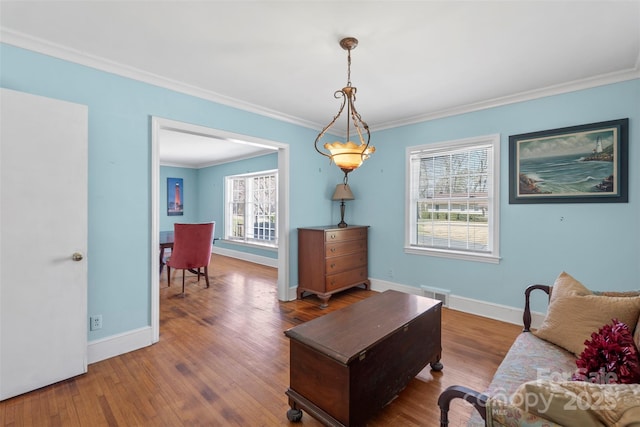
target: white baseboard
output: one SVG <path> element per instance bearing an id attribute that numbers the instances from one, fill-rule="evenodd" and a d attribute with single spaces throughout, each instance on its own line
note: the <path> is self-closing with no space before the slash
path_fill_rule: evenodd
<path id="1" fill-rule="evenodd" d="M 212 253 L 239 259 L 258 264 L 275 268 L 278 268 L 278 259 L 253 254 L 221 247 L 213 245 L 212 249 Z"/>
<path id="2" fill-rule="evenodd" d="M 153 344 L 152 327 L 148 326 L 120 334 L 107 337 L 103 339 L 96 340 L 88 342 L 88 363 L 91 364 L 97 362 L 135 350 L 146 347 Z"/>
<path id="3" fill-rule="evenodd" d="M 287 297 L 287 301 L 292 301 L 297 299 L 297 287 L 292 287 L 294 288 L 289 288 Z"/>
<path id="4" fill-rule="evenodd" d="M 513 307 L 472 299 L 451 294 L 449 297 L 449 309 L 460 311 L 505 322 L 521 326 L 523 325 L 524 293 L 523 295 L 523 307 Z M 377 279 L 370 279 L 371 285 L 371 289 L 378 292 L 382 292 L 386 290 L 395 290 L 401 292 L 423 296 L 423 290 L 420 288 Z M 542 323 L 545 313 L 532 312 L 532 327 L 537 328 Z M 297 299 L 297 288 L 290 288 L 288 295 L 290 301 Z"/>
<path id="5" fill-rule="evenodd" d="M 523 296 L 523 307 L 513 307 L 472 299 L 451 294 L 449 297 L 449 309 L 460 311 L 505 322 L 523 326 L 524 293 Z M 371 289 L 380 292 L 391 289 L 403 292 L 422 296 L 422 289 L 414 287 L 376 279 L 371 279 Z M 537 328 L 543 321 L 545 313 L 532 312 L 532 327 Z"/>

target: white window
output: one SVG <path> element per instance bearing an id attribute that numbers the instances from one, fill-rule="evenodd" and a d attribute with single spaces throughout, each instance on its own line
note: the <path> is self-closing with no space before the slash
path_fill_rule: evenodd
<path id="1" fill-rule="evenodd" d="M 499 134 L 417 146 L 407 148 L 407 191 L 405 252 L 498 263 L 499 259 L 499 155 L 500 139 Z"/>
<path id="2" fill-rule="evenodd" d="M 273 247 L 277 247 L 277 239 L 278 235 L 276 226 L 277 222 L 278 192 L 278 170 L 271 170 L 249 174 L 229 176 L 225 178 L 225 239 L 245 243 Z"/>

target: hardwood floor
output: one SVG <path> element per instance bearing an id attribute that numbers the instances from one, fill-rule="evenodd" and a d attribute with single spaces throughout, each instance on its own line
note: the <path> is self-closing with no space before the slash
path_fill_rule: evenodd
<path id="1" fill-rule="evenodd" d="M 332 296 L 327 309 L 319 309 L 320 300 L 312 296 L 296 301 L 278 302 L 275 269 L 215 255 L 210 266 L 211 288 L 205 289 L 203 279 L 196 285 L 195 277 L 187 278 L 186 297 L 177 297 L 181 289 L 181 271 L 176 275 L 172 287 L 167 287 L 166 272 L 161 279 L 161 304 L 160 341 L 155 345 L 90 365 L 88 373 L 0 403 L 0 426 L 270 426 L 289 425 L 285 414 L 289 408 L 285 393 L 289 379 L 289 343 L 283 331 L 291 327 L 370 296 L 373 292 L 357 288 Z M 449 385 L 459 384 L 480 390 L 487 386 L 495 370 L 521 328 L 516 326 L 444 308 L 442 326 L 444 370 L 439 373 L 423 370 L 395 400 L 370 421 L 369 426 L 437 426 L 439 414 L 437 399 L 441 391 Z M 460 402 L 451 406 L 450 427 L 464 425 L 471 412 L 471 405 Z M 320 426 L 319 422 L 305 413 L 298 426 Z"/>

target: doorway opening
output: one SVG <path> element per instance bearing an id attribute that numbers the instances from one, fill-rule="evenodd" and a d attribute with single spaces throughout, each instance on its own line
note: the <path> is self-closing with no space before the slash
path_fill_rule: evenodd
<path id="1" fill-rule="evenodd" d="M 210 138 L 213 144 L 217 141 L 226 143 L 247 144 L 277 150 L 278 162 L 278 189 L 279 193 L 277 227 L 278 232 L 277 283 L 278 300 L 285 301 L 289 299 L 289 265 L 288 261 L 289 245 L 288 239 L 289 221 L 289 145 L 284 143 L 249 136 L 162 118 L 152 117 L 151 124 L 151 191 L 152 196 L 151 205 L 151 226 L 150 235 L 151 253 L 155 255 L 159 252 L 160 186 L 160 152 L 161 136 L 163 131 L 180 132 L 191 135 L 198 135 Z M 151 322 L 153 342 L 158 342 L 159 336 L 160 312 L 159 308 L 160 294 L 158 285 L 159 281 L 159 256 L 151 256 L 151 284 Z"/>

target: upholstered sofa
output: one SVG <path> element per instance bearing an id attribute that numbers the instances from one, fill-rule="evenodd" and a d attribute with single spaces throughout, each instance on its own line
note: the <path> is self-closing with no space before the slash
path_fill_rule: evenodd
<path id="1" fill-rule="evenodd" d="M 623 330 L 628 344 L 623 350 L 634 362 L 629 364 L 640 373 L 640 367 L 632 365 L 639 360 L 637 350 L 640 345 L 640 292 L 596 292 L 590 290 L 563 271 L 552 285 L 531 285 L 525 291 L 525 304 L 523 318 L 524 330 L 516 339 L 497 370 L 488 388 L 483 393 L 458 385 L 449 387 L 441 393 L 438 402 L 441 415 L 440 426 L 448 426 L 448 412 L 453 399 L 464 399 L 476 408 L 468 423 L 469 427 L 492 426 L 595 426 L 640 427 L 640 384 L 611 384 L 617 377 L 602 375 L 595 377 L 576 365 L 592 354 L 584 350 L 589 343 L 593 348 L 597 342 L 609 341 L 609 337 L 602 337 L 603 326 L 616 320 Z M 534 291 L 543 291 L 549 295 L 549 307 L 544 320 L 537 330 L 531 330 L 530 294 Z"/>

